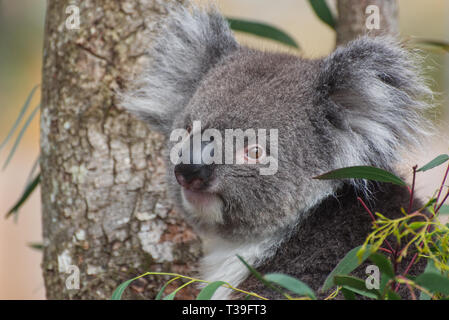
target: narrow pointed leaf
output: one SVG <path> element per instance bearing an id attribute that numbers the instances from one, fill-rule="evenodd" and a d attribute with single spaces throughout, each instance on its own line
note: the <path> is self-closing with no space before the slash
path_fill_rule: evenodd
<path id="1" fill-rule="evenodd" d="M 430 273 L 440 274 L 440 271 L 437 269 L 433 260 L 429 259 L 427 262 L 427 264 L 423 274 Z M 421 291 L 419 300 L 431 300 L 432 297 L 428 295 L 428 294 L 422 291 Z"/>
<path id="2" fill-rule="evenodd" d="M 216 281 L 207 285 L 207 286 L 202 289 L 196 298 L 196 300 L 211 300 L 211 299 L 214 294 L 222 285 L 226 284 L 225 282 L 221 281 Z"/>
<path id="3" fill-rule="evenodd" d="M 341 290 L 342 293 L 346 301 L 347 300 L 354 300 L 356 299 L 355 296 L 354 292 L 353 292 L 342 287 Z"/>
<path id="4" fill-rule="evenodd" d="M 171 279 L 166 282 L 163 286 L 158 293 L 155 298 L 155 300 L 159 300 L 161 299 L 164 292 L 168 285 L 172 282 L 180 278 L 181 277 L 175 277 Z"/>
<path id="5" fill-rule="evenodd" d="M 30 104 L 32 98 L 39 85 L 36 85 L 31 91 L 28 96 L 23 106 L 22 107 L 20 112 L 17 118 L 9 132 L 7 136 L 0 144 L 0 150 L 4 147 L 13 135 L 19 125 L 27 110 Z"/>
<path id="6" fill-rule="evenodd" d="M 333 29 L 335 29 L 336 25 L 335 19 L 325 0 L 309 0 L 309 3 L 317 16 L 321 20 Z"/>
<path id="7" fill-rule="evenodd" d="M 241 19 L 227 18 L 227 19 L 230 24 L 231 29 L 238 31 L 247 33 L 265 38 L 279 42 L 286 45 L 294 47 L 299 49 L 299 46 L 293 38 L 283 31 L 275 27 L 265 23 L 263 23 Z"/>
<path id="8" fill-rule="evenodd" d="M 382 169 L 374 167 L 368 166 L 355 166 L 353 167 L 348 167 L 335 170 L 329 172 L 313 178 L 316 179 L 328 180 L 335 179 L 364 179 L 382 182 L 392 183 L 397 185 L 406 186 L 406 184 L 403 180 L 391 173 Z"/>
<path id="9" fill-rule="evenodd" d="M 174 300 L 175 297 L 178 292 L 185 287 L 194 282 L 195 282 L 195 280 L 191 280 L 189 281 L 177 288 L 172 292 L 168 295 L 163 298 L 163 300 Z"/>
<path id="10" fill-rule="evenodd" d="M 334 284 L 334 277 L 337 275 L 346 275 L 354 270 L 365 260 L 370 256 L 371 252 L 370 251 L 371 247 L 372 246 L 368 245 L 361 259 L 357 255 L 358 251 L 363 247 L 361 246 L 357 247 L 349 251 L 345 256 L 337 265 L 328 276 L 325 281 L 321 290 L 325 291 L 331 288 Z"/>
<path id="11" fill-rule="evenodd" d="M 390 260 L 385 256 L 382 254 L 376 252 L 376 253 L 371 254 L 369 258 L 372 262 L 374 262 L 377 267 L 379 267 L 379 269 L 382 274 L 382 275 L 386 275 L 390 279 L 395 277 L 395 275 L 393 267 Z"/>
<path id="12" fill-rule="evenodd" d="M 437 47 L 449 53 L 449 43 L 447 42 L 440 41 L 436 40 L 425 40 L 424 39 L 416 41 L 421 44 Z"/>
<path id="13" fill-rule="evenodd" d="M 124 291 L 133 281 L 137 279 L 138 278 L 136 278 L 125 281 L 116 288 L 111 297 L 111 300 L 121 300 L 122 295 Z"/>
<path id="14" fill-rule="evenodd" d="M 335 276 L 334 280 L 336 285 L 339 285 L 346 289 L 358 294 L 361 295 L 374 299 L 378 299 L 380 297 L 380 293 L 378 290 L 374 289 L 367 289 L 366 286 L 365 281 L 361 280 L 361 279 L 349 276 Z"/>
<path id="15" fill-rule="evenodd" d="M 114 291 L 111 297 L 111 300 L 121 300 L 122 295 L 124 291 L 132 282 L 149 274 L 148 272 L 128 280 L 120 284 Z"/>
<path id="16" fill-rule="evenodd" d="M 437 156 L 437 157 L 422 167 L 417 170 L 417 172 L 423 171 L 423 172 L 436 167 L 444 163 L 449 160 L 449 155 L 445 154 L 444 154 Z"/>
<path id="17" fill-rule="evenodd" d="M 433 293 L 441 293 L 447 295 L 449 295 L 449 278 L 437 273 L 430 272 L 428 273 L 424 273 L 417 277 L 415 280 L 416 283 L 421 286 Z"/>
<path id="18" fill-rule="evenodd" d="M 22 195 L 15 205 L 10 209 L 6 215 L 6 219 L 7 218 L 11 215 L 19 210 L 19 209 L 28 198 L 38 185 L 39 185 L 40 181 L 40 172 L 34 179 L 27 187 Z"/>
<path id="19" fill-rule="evenodd" d="M 34 176 L 35 176 L 35 173 L 38 168 L 40 164 L 40 155 L 39 155 L 33 164 L 31 169 L 28 175 L 26 182 L 26 186 L 28 186 L 31 181 L 32 181 Z"/>
<path id="20" fill-rule="evenodd" d="M 173 291 L 173 292 L 163 298 L 163 300 L 174 300 L 174 299 L 176 295 L 177 291 Z"/>
<path id="21" fill-rule="evenodd" d="M 13 156 L 26 130 L 36 114 L 40 107 L 40 105 L 38 105 L 32 112 L 27 119 L 24 125 L 20 131 L 9 154 L 3 166 L 3 169 L 5 169 L 9 163 Z"/>
<path id="22" fill-rule="evenodd" d="M 33 249 L 40 251 L 44 250 L 43 249 L 43 244 L 41 243 L 29 243 L 28 246 Z"/>
<path id="23" fill-rule="evenodd" d="M 391 290 L 388 290 L 386 294 L 386 299 L 389 300 L 401 300 L 401 297 L 395 292 Z"/>
<path id="24" fill-rule="evenodd" d="M 237 258 L 241 261 L 254 277 L 260 281 L 266 286 L 271 289 L 276 291 L 282 294 L 282 293 L 278 288 L 274 286 L 268 281 L 256 270 L 245 261 L 241 256 L 237 255 Z"/>
<path id="25" fill-rule="evenodd" d="M 313 299 L 317 299 L 312 289 L 307 285 L 301 281 L 293 277 L 284 274 L 276 273 L 272 273 L 264 276 L 265 279 L 278 285 L 300 296 L 307 296 Z"/>

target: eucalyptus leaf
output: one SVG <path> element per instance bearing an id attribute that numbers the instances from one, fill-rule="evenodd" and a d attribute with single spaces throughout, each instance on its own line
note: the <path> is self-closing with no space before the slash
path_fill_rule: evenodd
<path id="1" fill-rule="evenodd" d="M 376 266 L 378 266 L 381 273 L 391 279 L 395 277 L 395 275 L 393 267 L 391 262 L 389 258 L 388 259 L 385 255 L 376 252 L 370 255 L 369 258 L 372 262 L 374 262 Z"/>
<path id="2" fill-rule="evenodd" d="M 326 180 L 339 179 L 364 179 L 382 182 L 392 183 L 397 185 L 406 186 L 406 184 L 403 180 L 391 173 L 382 169 L 374 167 L 368 166 L 355 166 L 353 167 L 348 167 L 334 170 L 318 176 L 313 178 L 316 179 Z"/>
<path id="3" fill-rule="evenodd" d="M 227 18 L 231 28 L 236 31 L 244 32 L 250 34 L 273 40 L 292 47 L 299 49 L 299 46 L 293 38 L 283 31 L 271 25 L 264 23 L 257 22 L 248 20 L 231 18 Z"/>
<path id="4" fill-rule="evenodd" d="M 367 289 L 366 286 L 365 282 L 361 279 L 349 276 L 335 276 L 334 280 L 336 285 L 339 285 L 346 289 L 358 294 L 361 295 L 374 299 L 379 299 L 380 297 L 380 292 L 376 289 Z"/>
<path id="5" fill-rule="evenodd" d="M 126 281 L 120 284 L 114 291 L 111 297 L 111 300 L 121 300 L 122 295 L 124 291 L 133 281 L 137 279 L 138 278 L 134 278 Z"/>
<path id="6" fill-rule="evenodd" d="M 436 40 L 431 40 L 421 39 L 417 41 L 417 43 L 432 46 L 437 47 L 448 52 L 449 52 L 449 43 L 447 42 Z"/>
<path id="7" fill-rule="evenodd" d="M 334 30 L 336 26 L 336 22 L 334 17 L 325 0 L 309 0 L 309 3 L 314 11 L 318 18 L 329 26 Z"/>
<path id="8" fill-rule="evenodd" d="M 210 283 L 200 291 L 200 292 L 196 298 L 196 300 L 211 300 L 212 297 L 217 290 L 221 287 L 226 284 L 225 282 L 221 281 L 216 281 L 211 283 Z"/>
<path id="9" fill-rule="evenodd" d="M 449 160 L 449 155 L 445 154 L 443 154 L 438 156 L 428 163 L 422 167 L 417 170 L 417 172 L 423 172 L 429 170 L 438 166 L 444 163 Z"/>
<path id="10" fill-rule="evenodd" d="M 354 300 L 356 299 L 355 296 L 354 292 L 351 291 L 347 289 L 342 287 L 341 290 L 342 293 L 346 301 L 347 300 Z"/>
<path id="11" fill-rule="evenodd" d="M 415 280 L 416 283 L 421 286 L 433 293 L 441 293 L 447 295 L 449 295 L 449 278 L 444 276 L 443 275 L 432 272 L 427 272 L 429 273 L 424 273 L 418 276 Z"/>
<path id="12" fill-rule="evenodd" d="M 4 147 L 13 135 L 19 125 L 25 114 L 30 104 L 32 98 L 39 85 L 35 85 L 32 89 L 27 98 L 24 104 L 21 109 L 17 118 L 9 132 L 7 136 L 0 144 L 0 150 Z"/>
<path id="13" fill-rule="evenodd" d="M 301 281 L 293 277 L 284 274 L 276 273 L 272 273 L 264 276 L 265 279 L 282 287 L 300 296 L 307 296 L 313 299 L 317 299 L 312 289 L 307 285 Z"/>
<path id="14" fill-rule="evenodd" d="M 28 185 L 19 199 L 13 207 L 7 212 L 6 217 L 7 218 L 14 213 L 18 211 L 23 204 L 28 198 L 39 184 L 40 182 L 40 172 Z"/>
<path id="15" fill-rule="evenodd" d="M 18 135 L 9 154 L 3 166 L 4 170 L 8 165 L 12 158 L 26 130 L 30 124 L 37 112 L 40 108 L 39 104 L 31 113 L 28 117 Z"/>
<path id="16" fill-rule="evenodd" d="M 434 261 L 428 258 L 426 267 L 423 273 L 431 273 L 440 274 L 440 272 L 436 267 Z M 421 292 L 419 300 L 431 300 L 431 296 L 430 296 L 426 293 L 422 291 Z"/>
<path id="17" fill-rule="evenodd" d="M 334 277 L 337 275 L 346 275 L 354 270 L 365 260 L 371 255 L 371 245 L 367 245 L 364 253 L 360 260 L 357 255 L 358 251 L 363 247 L 361 246 L 357 247 L 349 251 L 345 256 L 337 265 L 328 276 L 325 281 L 323 285 L 321 291 L 325 291 L 331 288 L 334 284 Z"/>
<path id="18" fill-rule="evenodd" d="M 175 277 L 166 282 L 163 286 L 159 291 L 155 298 L 155 300 L 159 300 L 161 299 L 164 292 L 168 285 L 174 281 L 180 278 L 181 277 Z"/>

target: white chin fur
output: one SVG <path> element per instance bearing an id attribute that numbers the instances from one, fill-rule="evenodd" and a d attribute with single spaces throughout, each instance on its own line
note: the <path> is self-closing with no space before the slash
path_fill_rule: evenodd
<path id="1" fill-rule="evenodd" d="M 211 236 L 209 237 L 203 237 L 204 252 L 204 256 L 201 261 L 200 266 L 200 277 L 205 280 L 210 281 L 224 281 L 236 287 L 248 277 L 250 272 L 237 257 L 238 254 L 249 264 L 256 267 L 255 263 L 260 263 L 270 257 L 275 253 L 275 249 L 274 245 L 280 243 L 279 237 L 270 237 L 255 243 L 250 243 L 234 242 L 223 239 L 217 236 Z M 218 300 L 225 300 L 230 298 L 232 290 L 227 288 L 222 287 L 217 290 L 211 299 Z"/>
<path id="2" fill-rule="evenodd" d="M 193 203 L 187 199 L 184 189 L 182 189 L 181 194 L 183 207 L 188 213 L 206 223 L 207 224 L 211 224 L 222 223 L 223 221 L 222 207 L 223 203 L 219 197 L 212 194 L 210 196 L 211 198 L 206 201 L 200 201 Z"/>

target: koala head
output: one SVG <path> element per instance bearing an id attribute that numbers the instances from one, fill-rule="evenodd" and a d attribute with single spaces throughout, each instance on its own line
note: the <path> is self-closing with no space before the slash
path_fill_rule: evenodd
<path id="1" fill-rule="evenodd" d="M 428 107 L 423 98 L 430 93 L 420 76 L 412 55 L 393 39 L 362 37 L 336 50 L 326 58 L 309 60 L 294 55 L 259 51 L 240 46 L 235 40 L 225 19 L 213 8 L 182 8 L 171 11 L 162 30 L 150 50 L 151 63 L 137 80 L 135 89 L 121 95 L 121 105 L 145 121 L 155 130 L 162 132 L 167 140 L 167 165 L 170 193 L 191 223 L 201 231 L 214 233 L 228 239 L 242 239 L 264 237 L 284 231 L 305 217 L 312 207 L 337 190 L 342 182 L 313 180 L 315 176 L 333 169 L 356 165 L 370 165 L 389 169 L 396 163 L 399 148 L 415 143 L 424 132 L 422 113 Z M 209 129 L 214 129 L 227 143 L 226 130 L 266 129 L 266 144 L 246 138 L 239 145 L 232 138 L 230 144 L 234 154 L 232 163 L 206 163 L 200 158 L 200 162 L 174 163 L 168 155 L 180 145 L 184 147 L 177 154 L 191 150 L 190 161 L 194 153 L 217 153 L 224 142 L 217 143 L 217 139 L 200 140 L 197 151 L 190 149 L 190 144 L 197 134 L 203 134 Z M 261 169 L 270 165 L 261 160 L 268 157 L 276 163 L 274 174 L 261 174 Z M 172 133 L 179 129 L 185 133 L 175 140 L 171 139 Z M 244 163 L 237 163 L 239 159 L 246 159 Z"/>

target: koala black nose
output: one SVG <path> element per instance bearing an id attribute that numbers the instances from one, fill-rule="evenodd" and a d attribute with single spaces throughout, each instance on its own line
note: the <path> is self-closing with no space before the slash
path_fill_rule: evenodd
<path id="1" fill-rule="evenodd" d="M 175 176 L 179 184 L 185 188 L 194 191 L 199 191 L 203 190 L 209 186 L 209 183 L 212 177 L 212 166 L 203 164 L 177 164 L 174 170 Z"/>

